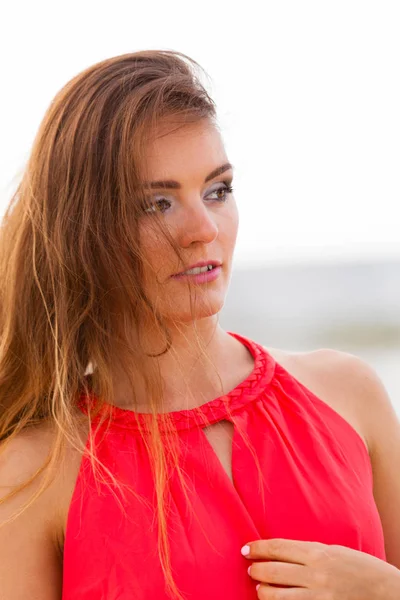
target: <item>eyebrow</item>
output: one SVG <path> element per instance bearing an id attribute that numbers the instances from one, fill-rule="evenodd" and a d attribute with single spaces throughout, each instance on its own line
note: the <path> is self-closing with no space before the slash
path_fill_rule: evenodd
<path id="1" fill-rule="evenodd" d="M 148 184 L 150 188 L 155 189 L 161 189 L 159 188 L 168 189 L 181 189 L 181 185 L 178 181 L 168 180 L 166 181 L 153 181 Z M 211 180 L 217 177 L 227 171 L 233 169 L 232 163 L 225 163 L 208 174 L 204 181 L 206 183 Z"/>

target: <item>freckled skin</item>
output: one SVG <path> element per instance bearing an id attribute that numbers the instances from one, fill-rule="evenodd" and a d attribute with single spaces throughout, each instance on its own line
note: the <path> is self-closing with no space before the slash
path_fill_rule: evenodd
<path id="1" fill-rule="evenodd" d="M 238 226 L 238 211 L 232 194 L 221 191 L 225 184 L 232 181 L 232 169 L 205 183 L 206 178 L 212 171 L 229 162 L 220 133 L 207 119 L 193 124 L 186 125 L 170 133 L 160 135 L 148 146 L 145 158 L 148 181 L 177 181 L 181 189 L 156 189 L 151 199 L 161 210 L 143 215 L 140 220 L 139 228 L 141 249 L 144 257 L 144 286 L 149 299 L 166 320 L 183 323 L 217 314 L 223 306 L 229 282 Z M 175 280 L 171 276 L 202 260 L 214 260 L 222 263 L 221 273 L 215 281 L 199 285 L 191 284 L 191 292 L 187 280 Z M 182 263 L 158 226 L 158 222 L 167 229 L 181 253 Z"/>

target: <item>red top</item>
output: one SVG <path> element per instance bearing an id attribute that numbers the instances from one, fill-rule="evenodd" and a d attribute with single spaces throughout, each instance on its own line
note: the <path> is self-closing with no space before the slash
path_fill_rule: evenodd
<path id="1" fill-rule="evenodd" d="M 178 430 L 181 466 L 190 502 L 189 508 L 176 473 L 171 473 L 168 521 L 172 568 L 176 582 L 183 596 L 189 600 L 256 600 L 255 583 L 247 574 L 248 561 L 241 556 L 240 549 L 247 542 L 257 539 L 284 538 L 344 545 L 385 559 L 383 533 L 372 491 L 372 470 L 366 446 L 354 429 L 336 412 L 302 385 L 274 360 L 262 347 L 238 336 L 234 336 L 248 347 L 255 360 L 254 369 L 248 378 L 227 395 L 213 400 L 199 408 L 170 413 Z M 95 434 L 98 457 L 121 483 L 130 485 L 136 493 L 111 491 L 108 486 L 95 478 L 88 457 L 83 458 L 69 512 L 64 552 L 63 600 L 134 600 L 166 599 L 164 580 L 158 557 L 153 480 L 146 448 L 139 427 L 145 427 L 149 416 L 113 407 L 113 420 L 108 430 L 102 429 Z M 209 424 L 228 419 L 234 424 L 232 467 L 233 485 L 202 430 L 205 415 Z M 257 466 L 246 442 L 246 435 L 255 451 L 263 478 L 260 490 Z"/>

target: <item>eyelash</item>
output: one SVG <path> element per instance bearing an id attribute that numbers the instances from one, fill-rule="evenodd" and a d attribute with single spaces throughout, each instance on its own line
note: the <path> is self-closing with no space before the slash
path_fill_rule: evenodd
<path id="1" fill-rule="evenodd" d="M 227 196 L 233 193 L 233 188 L 230 182 L 222 182 L 224 186 L 215 189 L 211 192 L 210 192 L 206 198 L 211 195 L 224 190 L 225 193 L 223 198 L 219 198 L 213 199 L 219 203 L 225 203 L 227 199 Z M 148 205 L 144 210 L 145 213 L 150 214 L 160 212 L 161 214 L 165 213 L 168 209 L 162 210 L 157 210 L 157 205 L 161 203 L 166 202 L 170 204 L 169 200 L 166 198 L 161 198 L 152 204 Z"/>
<path id="2" fill-rule="evenodd" d="M 230 183 L 224 182 L 223 181 L 224 187 L 218 188 L 214 190 L 210 194 L 210 195 L 215 193 L 217 192 L 224 191 L 225 193 L 223 199 L 220 199 L 220 197 L 217 201 L 221 202 L 225 202 L 227 198 L 225 197 L 228 195 L 232 193 L 233 192 L 233 188 Z"/>

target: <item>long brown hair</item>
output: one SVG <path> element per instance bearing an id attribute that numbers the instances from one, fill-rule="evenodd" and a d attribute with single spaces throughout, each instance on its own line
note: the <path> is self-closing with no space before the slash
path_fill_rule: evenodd
<path id="1" fill-rule="evenodd" d="M 166 116 L 183 123 L 215 116 L 215 107 L 201 80 L 202 73 L 197 64 L 181 54 L 167 51 L 150 51 L 122 55 L 100 62 L 77 75 L 54 98 L 40 126 L 23 177 L 3 219 L 0 240 L 0 437 L 3 447 L 24 429 L 42 422 L 54 423 L 57 433 L 52 450 L 42 470 L 45 476 L 36 497 L 50 483 L 52 468 L 60 461 L 66 440 L 82 449 L 82 442 L 76 419 L 76 400 L 82 392 L 89 393 L 95 389 L 97 397 L 106 402 L 112 402 L 112 375 L 110 366 L 117 352 L 126 371 L 132 373 L 141 368 L 155 415 L 162 388 L 154 370 L 143 373 L 143 347 L 129 336 L 133 326 L 139 328 L 146 318 L 163 328 L 162 322 L 147 299 L 141 282 L 142 262 L 137 233 L 137 223 L 141 205 L 139 189 L 143 169 L 142 150 L 152 130 Z M 179 596 L 171 574 L 163 499 L 167 461 L 159 433 L 155 427 L 149 445 L 158 500 L 159 541 L 160 557 L 169 591 Z M 84 376 L 90 361 L 98 367 L 92 377 Z M 27 483 L 12 492 L 17 493 Z"/>

